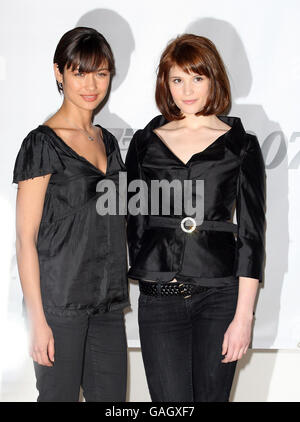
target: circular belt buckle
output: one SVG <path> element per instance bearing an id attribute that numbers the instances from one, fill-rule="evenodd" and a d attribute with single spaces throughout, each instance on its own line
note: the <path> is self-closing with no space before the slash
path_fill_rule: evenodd
<path id="1" fill-rule="evenodd" d="M 186 232 L 189 233 L 193 232 L 195 229 L 197 225 L 195 219 L 191 217 L 185 217 L 181 222 L 181 229 Z M 192 224 L 188 230 L 184 225 L 187 221 L 191 221 L 192 223 Z"/>

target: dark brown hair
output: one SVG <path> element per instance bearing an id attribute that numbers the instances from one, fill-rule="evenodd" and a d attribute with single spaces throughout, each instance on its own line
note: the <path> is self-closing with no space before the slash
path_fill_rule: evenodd
<path id="1" fill-rule="evenodd" d="M 183 34 L 175 39 L 171 40 L 162 54 L 158 68 L 155 97 L 158 108 L 167 120 L 180 120 L 184 118 L 181 112 L 174 102 L 169 87 L 169 73 L 172 66 L 177 65 L 184 71 L 188 73 L 192 72 L 204 75 L 208 77 L 210 81 L 210 89 L 206 104 L 203 109 L 195 114 L 205 116 L 213 114 L 218 115 L 223 114 L 228 112 L 231 106 L 231 98 L 230 85 L 224 64 L 213 42 L 204 37 L 191 34 Z"/>
<path id="2" fill-rule="evenodd" d="M 58 44 L 55 51 L 53 62 L 57 63 L 60 73 L 63 74 L 66 65 L 67 69 L 71 67 L 73 71 L 79 66 L 79 72 L 93 72 L 97 70 L 101 64 L 106 63 L 112 77 L 115 73 L 115 64 L 113 54 L 110 46 L 102 34 L 101 34 L 95 29 L 87 27 L 76 27 L 63 35 Z M 59 93 L 63 93 L 63 90 L 56 81 Z"/>

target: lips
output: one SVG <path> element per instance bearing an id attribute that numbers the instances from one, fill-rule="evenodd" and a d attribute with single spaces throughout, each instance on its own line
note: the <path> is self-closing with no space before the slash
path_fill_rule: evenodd
<path id="1" fill-rule="evenodd" d="M 96 100 L 98 96 L 99 95 L 81 95 L 84 100 L 88 102 L 92 102 Z"/>
<path id="2" fill-rule="evenodd" d="M 198 100 L 183 100 L 183 104 L 184 103 L 188 105 L 193 104 Z"/>

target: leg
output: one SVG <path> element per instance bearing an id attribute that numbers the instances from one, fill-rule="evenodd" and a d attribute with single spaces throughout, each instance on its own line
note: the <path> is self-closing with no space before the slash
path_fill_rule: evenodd
<path id="1" fill-rule="evenodd" d="M 226 363 L 222 363 L 223 356 L 221 355 L 224 336 L 226 329 L 234 317 L 238 294 L 238 284 L 233 286 L 228 286 L 216 289 L 212 289 L 212 291 L 203 295 L 198 295 L 193 296 L 193 373 L 195 402 L 228 402 L 237 361 Z"/>
<path id="2" fill-rule="evenodd" d="M 91 315 L 89 325 L 85 350 L 83 375 L 82 380 L 83 393 L 84 397 L 87 402 L 112 402 L 116 401 L 121 402 L 126 402 L 127 370 L 127 344 L 123 310 Z"/>
<path id="3" fill-rule="evenodd" d="M 173 402 L 189 402 L 193 401 L 192 381 L 192 360 L 191 337 L 191 323 L 189 315 L 189 299 L 185 299 L 181 296 L 160 297 L 146 296 L 141 293 L 139 299 L 139 328 L 142 353 L 148 385 L 152 401 L 160 402 L 164 402 L 168 401 Z"/>
<path id="4" fill-rule="evenodd" d="M 85 339 L 87 327 L 87 315 L 75 316 L 56 316 L 45 313 L 48 324 L 52 330 L 54 338 L 55 355 L 54 357 L 55 361 L 53 367 L 48 367 L 34 362 L 34 368 L 37 382 L 36 386 L 39 391 L 38 402 L 78 402 L 79 398 L 80 386 Z"/>

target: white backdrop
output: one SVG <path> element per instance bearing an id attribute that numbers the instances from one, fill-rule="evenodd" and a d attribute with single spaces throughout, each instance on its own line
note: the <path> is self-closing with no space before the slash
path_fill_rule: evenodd
<path id="1" fill-rule="evenodd" d="M 245 129 L 256 134 L 261 144 L 267 167 L 267 253 L 265 279 L 258 296 L 252 348 L 291 349 L 300 348 L 300 286 L 299 282 L 300 212 L 299 186 L 300 182 L 300 127 L 299 123 L 300 71 L 299 41 L 300 37 L 300 6 L 298 0 L 288 0 L 284 3 L 278 0 L 254 0 L 250 2 L 213 0 L 208 3 L 197 0 L 153 0 L 149 2 L 113 0 L 76 2 L 66 1 L 13 0 L 0 5 L 0 53 L 1 131 L 0 202 L 1 224 L 0 257 L 2 274 L 0 289 L 0 322 L 1 326 L 0 375 L 17 373 L 27 355 L 25 331 L 21 314 L 22 293 L 18 277 L 15 252 L 15 208 L 16 186 L 11 184 L 14 161 L 21 142 L 29 131 L 43 122 L 60 107 L 61 99 L 56 89 L 52 66 L 52 59 L 57 42 L 66 31 L 76 26 L 91 26 L 103 33 L 112 46 L 116 59 L 117 75 L 113 83 L 110 99 L 95 121 L 110 129 L 117 136 L 124 159 L 133 131 L 142 127 L 153 117 L 159 113 L 154 103 L 154 88 L 158 59 L 167 42 L 178 34 L 190 32 L 206 36 L 215 42 L 226 64 L 232 85 L 233 103 L 230 115 L 241 117 Z M 127 334 L 130 347 L 139 346 L 136 314 L 138 287 L 131 282 L 130 288 L 132 308 L 126 315 Z"/>

